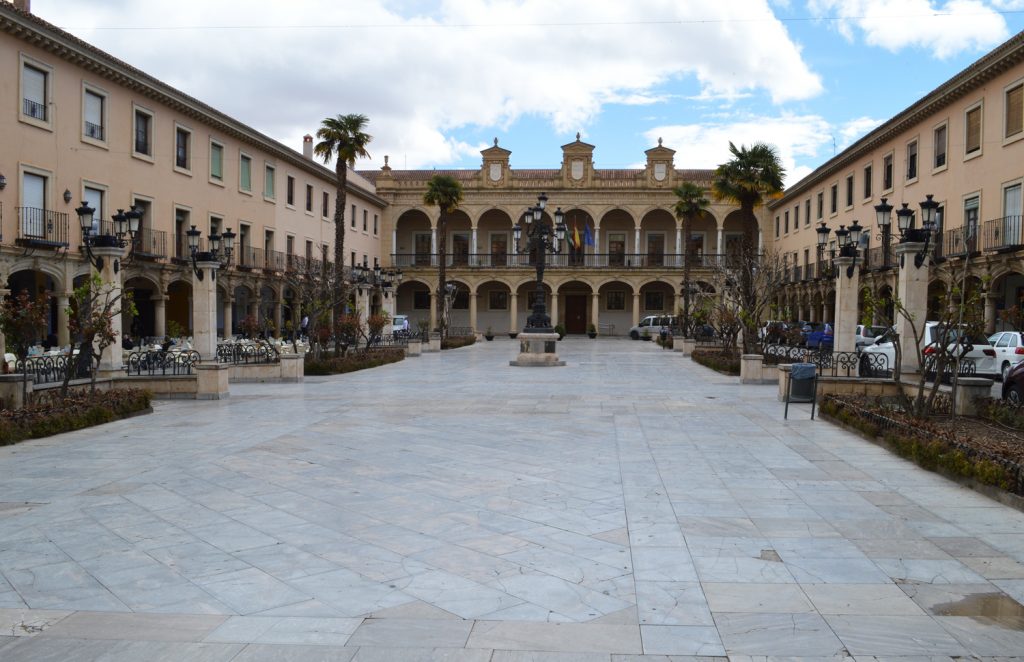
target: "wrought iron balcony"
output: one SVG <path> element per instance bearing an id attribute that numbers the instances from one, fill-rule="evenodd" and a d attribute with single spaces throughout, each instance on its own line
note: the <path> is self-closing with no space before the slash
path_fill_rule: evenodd
<path id="1" fill-rule="evenodd" d="M 1014 216 L 1007 216 L 985 222 L 983 229 L 982 246 L 985 251 L 1007 251 L 1016 250 L 1024 246 L 1024 227 L 1022 227 L 1022 216 L 1016 215 Z"/>
<path id="2" fill-rule="evenodd" d="M 16 239 L 16 245 L 34 248 L 63 248 L 68 246 L 68 231 L 69 223 L 67 214 L 50 210 L 30 207 L 17 207 L 18 221 L 18 233 Z"/>
<path id="3" fill-rule="evenodd" d="M 686 256 L 679 254 L 621 253 L 588 254 L 563 252 L 558 254 L 547 254 L 544 259 L 548 268 L 589 269 L 676 269 L 684 267 L 684 259 L 689 261 L 690 268 L 713 268 L 723 266 L 730 266 L 730 262 L 739 259 L 733 255 L 705 254 L 693 254 Z M 495 253 L 450 253 L 445 256 L 448 267 L 476 269 L 534 268 L 537 256 L 530 254 Z M 429 253 L 414 253 L 410 254 L 391 254 L 392 266 L 406 269 L 438 267 L 439 255 Z"/>
<path id="4" fill-rule="evenodd" d="M 142 228 L 136 235 L 134 239 L 134 255 L 139 258 L 143 258 L 153 260 L 167 257 L 167 233 L 163 231 Z"/>

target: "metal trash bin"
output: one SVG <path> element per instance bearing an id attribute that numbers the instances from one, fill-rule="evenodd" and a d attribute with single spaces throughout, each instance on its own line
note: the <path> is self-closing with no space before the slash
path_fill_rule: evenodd
<path id="1" fill-rule="evenodd" d="M 786 395 L 785 404 L 784 419 L 788 418 L 788 408 L 790 402 L 807 403 L 812 403 L 811 417 L 813 421 L 816 404 L 817 366 L 812 363 L 796 363 L 791 366 L 789 385 Z"/>

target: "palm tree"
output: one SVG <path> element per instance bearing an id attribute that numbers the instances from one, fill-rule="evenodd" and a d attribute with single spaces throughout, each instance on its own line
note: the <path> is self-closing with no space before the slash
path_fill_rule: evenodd
<path id="1" fill-rule="evenodd" d="M 327 164 L 335 158 L 336 187 L 334 221 L 335 227 L 334 255 L 335 265 L 335 294 L 334 319 L 338 319 L 345 298 L 343 273 L 344 267 L 344 245 L 345 233 L 344 212 L 347 202 L 346 184 L 348 167 L 354 167 L 357 158 L 370 158 L 366 147 L 373 137 L 364 131 L 369 119 L 363 114 L 348 114 L 324 119 L 316 135 L 320 142 L 314 146 L 314 153 Z M 335 354 L 340 353 L 340 338 L 335 337 Z"/>
<path id="2" fill-rule="evenodd" d="M 690 258 L 688 249 L 692 228 L 692 223 L 700 218 L 702 214 L 708 210 L 709 202 L 702 187 L 690 182 L 684 182 L 672 190 L 678 199 L 674 206 L 675 217 L 682 220 L 682 234 L 684 239 L 683 254 L 683 322 L 682 326 L 684 335 L 690 337 Z"/>
<path id="3" fill-rule="evenodd" d="M 738 149 L 731 141 L 728 146 L 733 157 L 715 170 L 711 193 L 717 200 L 733 202 L 739 206 L 745 225 L 745 229 L 737 264 L 729 266 L 739 270 L 739 288 L 738 295 L 742 308 L 748 312 L 744 318 L 744 343 L 746 351 L 752 352 L 757 339 L 757 329 L 760 324 L 759 314 L 749 314 L 760 309 L 760 299 L 768 294 L 756 291 L 754 284 L 754 267 L 760 258 L 757 254 L 756 235 L 757 221 L 754 210 L 769 199 L 779 197 L 782 193 L 785 172 L 776 149 L 765 143 L 755 143 L 749 148 L 742 146 Z"/>
<path id="4" fill-rule="evenodd" d="M 423 197 L 424 203 L 431 206 L 435 205 L 439 208 L 438 233 L 438 287 L 435 301 L 441 302 L 445 301 L 446 271 L 446 230 L 447 216 L 456 210 L 463 199 L 463 188 L 460 182 L 450 175 L 435 175 L 427 182 L 427 189 Z M 446 322 L 443 314 L 439 316 L 439 330 L 443 341 L 445 336 Z"/>

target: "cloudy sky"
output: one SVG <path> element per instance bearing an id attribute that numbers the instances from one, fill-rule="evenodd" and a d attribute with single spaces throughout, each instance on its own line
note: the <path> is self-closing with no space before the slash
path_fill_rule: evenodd
<path id="1" fill-rule="evenodd" d="M 1024 0 L 344 0 L 127 0 L 32 0 L 34 13 L 292 147 L 301 148 L 301 135 L 314 132 L 321 119 L 334 114 L 362 113 L 370 117 L 371 159 L 358 163 L 358 169 L 378 168 L 388 154 L 393 168 L 479 167 L 479 152 L 497 137 L 516 168 L 558 168 L 562 146 L 578 133 L 595 147 L 597 167 L 636 167 L 660 136 L 676 153 L 677 168 L 711 168 L 728 158 L 728 142 L 768 141 L 779 148 L 791 183 L 1024 27 Z"/>

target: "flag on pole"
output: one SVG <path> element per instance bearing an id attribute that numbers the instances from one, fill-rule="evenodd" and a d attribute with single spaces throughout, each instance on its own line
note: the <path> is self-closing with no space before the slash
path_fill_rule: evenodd
<path id="1" fill-rule="evenodd" d="M 584 231 L 584 242 L 586 245 L 593 246 L 594 244 L 594 239 L 589 226 L 585 224 Z"/>
<path id="2" fill-rule="evenodd" d="M 580 237 L 578 229 L 574 221 L 574 229 L 573 236 L 574 250 L 579 251 L 582 247 Z"/>

